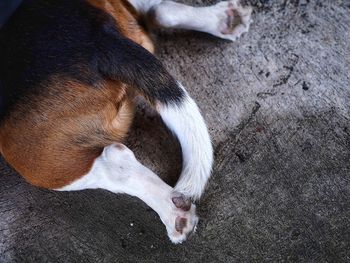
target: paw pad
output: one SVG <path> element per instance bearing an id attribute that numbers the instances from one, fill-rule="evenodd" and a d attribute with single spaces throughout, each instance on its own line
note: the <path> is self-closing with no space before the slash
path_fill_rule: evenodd
<path id="1" fill-rule="evenodd" d="M 185 197 L 185 196 L 181 194 L 182 195 L 177 196 L 172 198 L 172 201 L 176 207 L 183 210 L 184 211 L 189 211 L 191 207 L 191 201 L 190 199 Z"/>
<path id="2" fill-rule="evenodd" d="M 176 231 L 182 234 L 183 234 L 183 229 L 186 227 L 187 223 L 187 219 L 185 218 L 177 217 L 175 223 L 175 227 Z"/>

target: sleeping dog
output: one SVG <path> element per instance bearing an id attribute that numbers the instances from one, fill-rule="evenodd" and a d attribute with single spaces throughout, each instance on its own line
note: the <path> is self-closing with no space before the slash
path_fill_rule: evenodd
<path id="1" fill-rule="evenodd" d="M 242 7 L 237 0 L 233 0 L 206 7 L 193 7 L 169 1 L 155 0 L 25 0 L 0 31 L 0 151 L 9 164 L 30 183 L 36 186 L 61 191 L 71 191 L 101 188 L 117 193 L 123 193 L 138 197 L 158 213 L 172 242 L 181 243 L 196 227 L 198 220 L 193 202 L 200 198 L 210 175 L 213 161 L 213 151 L 209 135 L 204 121 L 196 104 L 181 84 L 173 78 L 158 59 L 153 55 L 154 47 L 147 30 L 140 21 L 146 20 L 151 24 L 159 27 L 188 29 L 209 33 L 218 37 L 233 41 L 249 29 L 251 9 Z M 132 151 L 122 144 L 133 118 L 135 99 L 137 95 L 142 95 L 160 115 L 166 125 L 177 137 L 181 145 L 183 157 L 183 169 L 176 186 L 172 188 L 161 180 L 157 175 L 137 161 Z"/>

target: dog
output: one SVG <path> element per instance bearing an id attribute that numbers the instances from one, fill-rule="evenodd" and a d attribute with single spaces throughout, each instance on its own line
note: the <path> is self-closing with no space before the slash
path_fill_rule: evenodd
<path id="1" fill-rule="evenodd" d="M 156 211 L 166 228 L 168 236 L 173 243 L 182 243 L 196 228 L 198 219 L 194 202 L 201 197 L 211 173 L 213 161 L 213 149 L 207 128 L 199 109 L 182 84 L 175 80 L 154 55 L 154 46 L 149 33 L 149 26 L 186 29 L 205 32 L 224 39 L 234 41 L 249 29 L 251 8 L 241 6 L 238 0 L 233 0 L 206 7 L 194 7 L 170 1 L 153 0 L 24 0 L 0 31 L 0 151 L 8 163 L 31 184 L 39 187 L 61 191 L 72 191 L 101 188 L 116 193 L 125 193 L 139 198 Z M 157 175 L 137 161 L 132 151 L 122 144 L 132 122 L 134 112 L 135 96 L 143 96 L 160 115 L 165 124 L 177 137 L 182 148 L 183 168 L 177 184 L 174 188 L 163 182 Z"/>

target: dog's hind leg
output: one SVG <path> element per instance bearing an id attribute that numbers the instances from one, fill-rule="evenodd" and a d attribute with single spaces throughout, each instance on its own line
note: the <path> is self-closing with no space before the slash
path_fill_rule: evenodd
<path id="1" fill-rule="evenodd" d="M 243 33 L 248 32 L 251 21 L 251 15 L 252 9 L 249 7 L 244 7 L 240 5 L 239 0 L 233 0 L 220 2 L 214 5 L 205 7 L 194 7 L 170 1 L 154 0 L 130 0 L 130 3 L 140 12 L 146 14 L 159 26 L 169 28 L 175 28 L 193 30 L 205 32 L 221 38 L 233 41 L 240 37 Z"/>
<path id="2" fill-rule="evenodd" d="M 178 138 L 182 148 L 183 158 L 183 166 L 182 173 L 178 182 L 175 187 L 175 190 L 194 200 L 200 199 L 210 176 L 213 160 L 213 151 L 208 130 L 199 109 L 194 101 L 189 95 L 181 84 L 176 81 L 166 70 L 160 61 L 145 49 L 128 39 L 122 36 L 115 30 L 102 28 L 100 35 L 99 49 L 100 49 L 98 64 L 100 73 L 107 78 L 120 81 L 128 85 L 139 94 L 143 95 L 158 112 L 166 124 Z"/>
<path id="3" fill-rule="evenodd" d="M 167 230 L 168 235 L 173 243 L 180 243 L 185 240 L 188 234 L 195 230 L 198 219 L 195 213 L 195 205 L 190 203 L 183 195 L 177 193 L 150 170 L 137 161 L 132 151 L 122 144 L 114 144 L 104 148 L 103 152 L 95 161 L 89 173 L 81 178 L 66 186 L 55 190 L 64 191 L 74 191 L 86 189 L 105 189 L 115 193 L 123 193 L 138 197 L 158 213 Z"/>

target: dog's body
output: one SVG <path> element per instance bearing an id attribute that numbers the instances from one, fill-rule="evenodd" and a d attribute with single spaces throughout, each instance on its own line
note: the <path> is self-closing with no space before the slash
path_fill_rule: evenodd
<path id="1" fill-rule="evenodd" d="M 240 7 L 236 1 L 207 8 L 193 8 L 175 3 L 158 0 L 85 0 L 40 1 L 26 0 L 0 32 L 0 150 L 5 159 L 29 182 L 40 187 L 59 190 L 78 190 L 90 188 L 102 188 L 118 193 L 122 192 L 139 197 L 157 212 L 166 226 L 170 238 L 174 243 L 183 241 L 196 224 L 195 206 L 190 204 L 186 198 L 198 199 L 202 193 L 209 177 L 212 164 L 212 149 L 207 129 L 196 105 L 181 85 L 173 79 L 158 60 L 151 54 L 155 48 L 146 30 L 139 22 L 144 14 L 152 15 L 153 22 L 161 26 L 195 29 L 233 40 L 249 28 L 250 10 Z M 177 135 L 183 150 L 183 171 L 174 189 L 164 183 L 153 173 L 137 161 L 130 150 L 121 144 L 132 122 L 134 107 L 133 99 L 138 94 L 144 96 L 159 113 L 166 124 Z M 210 9 L 215 13 L 215 19 L 224 12 L 226 28 L 220 29 L 205 21 L 211 17 Z M 198 12 L 203 19 L 188 18 L 191 12 Z M 233 21 L 236 16 L 240 19 L 238 25 Z"/>

